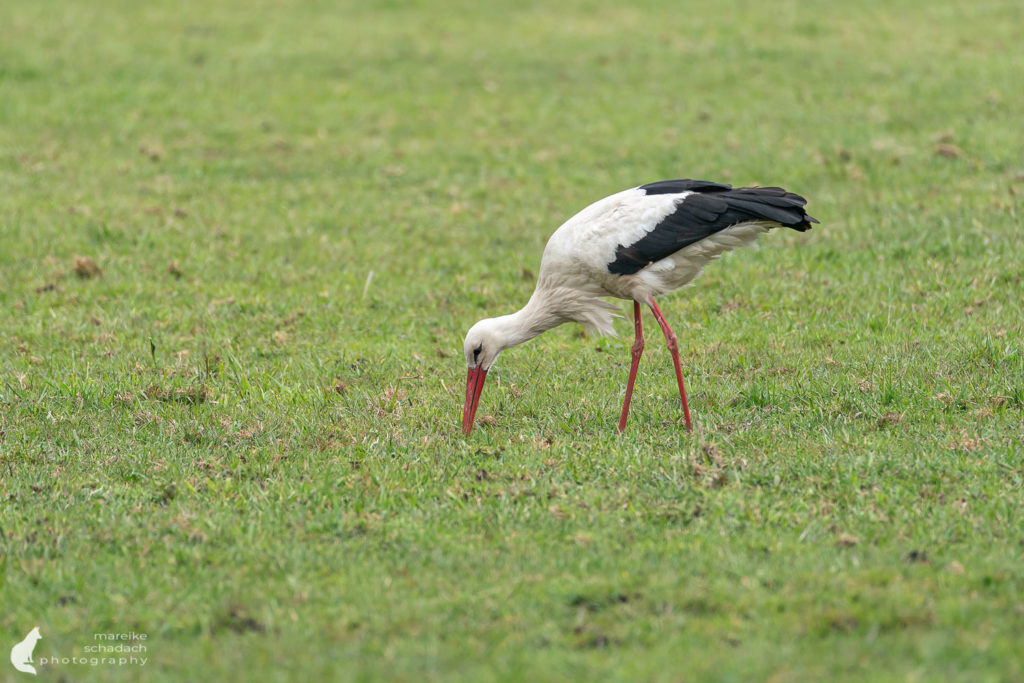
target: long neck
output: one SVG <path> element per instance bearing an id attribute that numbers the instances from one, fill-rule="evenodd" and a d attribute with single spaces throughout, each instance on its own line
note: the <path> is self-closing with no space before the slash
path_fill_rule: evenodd
<path id="1" fill-rule="evenodd" d="M 515 313 L 494 319 L 497 327 L 504 340 L 503 347 L 507 349 L 525 342 L 552 328 L 567 321 L 564 317 L 557 314 L 549 304 L 543 291 L 538 288 L 524 307 Z"/>

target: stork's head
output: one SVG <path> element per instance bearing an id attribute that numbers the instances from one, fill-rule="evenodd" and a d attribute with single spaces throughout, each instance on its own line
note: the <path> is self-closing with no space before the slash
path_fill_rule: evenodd
<path id="1" fill-rule="evenodd" d="M 483 319 L 471 327 L 464 341 L 464 351 L 468 370 L 466 392 L 462 424 L 463 433 L 468 434 L 472 431 L 475 415 L 487 373 L 501 352 L 515 343 L 508 331 L 508 315 L 501 318 Z"/>
<path id="2" fill-rule="evenodd" d="M 473 325 L 468 332 L 464 342 L 464 351 L 468 368 L 483 367 L 485 371 L 490 369 L 500 353 L 509 346 L 503 318 L 492 318 L 482 320 Z"/>
<path id="3" fill-rule="evenodd" d="M 535 337 L 542 332 L 564 322 L 565 318 L 544 306 L 544 297 L 535 294 L 528 304 L 518 312 L 500 317 L 481 320 L 471 327 L 464 341 L 464 350 L 468 372 L 462 427 L 467 435 L 471 432 L 479 400 L 487 373 L 501 352 Z"/>

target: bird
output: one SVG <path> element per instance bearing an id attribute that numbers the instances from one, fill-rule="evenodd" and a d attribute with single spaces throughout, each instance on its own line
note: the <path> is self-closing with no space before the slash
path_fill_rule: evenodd
<path id="1" fill-rule="evenodd" d="M 678 339 L 659 308 L 655 298 L 691 283 L 707 264 L 733 248 L 749 245 L 770 228 L 784 227 L 803 232 L 819 221 L 805 213 L 806 198 L 777 187 L 739 187 L 705 180 L 675 179 L 648 183 L 613 194 L 591 204 L 566 221 L 551 235 L 544 249 L 535 290 L 526 305 L 516 313 L 480 320 L 469 329 L 463 344 L 468 372 L 461 430 L 468 436 L 472 431 L 486 376 L 501 353 L 563 323 L 577 322 L 596 335 L 614 335 L 613 320 L 621 310 L 606 298 L 633 301 L 634 333 L 630 367 L 617 432 L 624 432 L 644 343 L 641 315 L 644 305 L 650 309 L 663 334 L 672 357 L 687 432 L 693 430 L 678 351 Z"/>

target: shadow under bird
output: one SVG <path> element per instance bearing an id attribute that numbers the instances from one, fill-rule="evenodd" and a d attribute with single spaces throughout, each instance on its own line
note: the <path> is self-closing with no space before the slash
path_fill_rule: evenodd
<path id="1" fill-rule="evenodd" d="M 644 342 L 641 318 L 641 303 L 650 308 L 663 333 L 672 356 L 687 432 L 692 428 L 678 352 L 677 338 L 657 306 L 656 297 L 684 286 L 698 276 L 706 264 L 731 249 L 753 243 L 761 234 L 779 226 L 806 232 L 817 220 L 805 213 L 805 198 L 777 187 L 743 187 L 700 180 L 680 179 L 648 183 L 601 199 L 576 214 L 554 232 L 544 250 L 535 291 L 526 305 L 516 313 L 478 321 L 468 332 L 463 346 L 468 370 L 462 428 L 467 436 L 472 430 L 486 376 L 499 354 L 565 322 L 577 322 L 598 335 L 614 335 L 613 322 L 617 308 L 603 297 L 633 300 L 635 332 L 631 365 L 617 431 L 624 431 Z"/>

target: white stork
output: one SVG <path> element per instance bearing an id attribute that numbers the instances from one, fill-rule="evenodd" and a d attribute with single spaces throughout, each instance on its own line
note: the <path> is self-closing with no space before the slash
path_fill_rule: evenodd
<path id="1" fill-rule="evenodd" d="M 613 297 L 633 301 L 635 332 L 631 364 L 618 430 L 625 428 L 636 375 L 644 345 L 640 304 L 648 305 L 663 332 L 672 356 L 687 429 L 692 428 L 678 353 L 677 339 L 655 302 L 656 297 L 686 285 L 698 276 L 707 263 L 729 250 L 752 243 L 761 233 L 778 226 L 805 231 L 818 221 L 805 212 L 806 199 L 777 187 L 733 188 L 728 184 L 682 179 L 656 182 L 629 189 L 595 202 L 565 222 L 550 238 L 543 253 L 537 285 L 528 303 L 517 313 L 479 321 L 470 328 L 463 344 L 468 371 L 462 426 L 465 435 L 471 433 L 486 375 L 500 353 L 563 323 L 575 321 L 597 334 L 615 335 L 612 323 L 616 307 L 601 297 Z"/>

